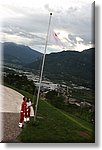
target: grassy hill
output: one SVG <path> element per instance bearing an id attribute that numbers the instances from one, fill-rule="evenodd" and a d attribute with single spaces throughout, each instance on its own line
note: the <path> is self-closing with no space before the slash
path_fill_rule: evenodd
<path id="1" fill-rule="evenodd" d="M 47 102 L 43 100 L 40 100 L 39 104 L 38 113 L 38 117 L 36 122 L 34 125 L 34 118 L 31 118 L 31 119 L 30 123 L 27 123 L 25 128 L 22 131 L 19 137 L 19 138 L 21 141 L 22 142 L 47 143 L 87 143 L 94 142 L 94 128 L 91 124 L 81 120 L 80 119 L 70 115 L 70 114 L 64 112 L 54 107 Z"/>
<path id="2" fill-rule="evenodd" d="M 36 122 L 34 122 L 34 118 L 32 117 L 29 123 L 26 124 L 18 138 L 19 140 L 19 141 L 27 143 L 50 143 L 94 143 L 95 141 L 95 128 L 93 124 L 86 121 L 78 117 L 77 117 L 72 113 L 66 112 L 57 108 L 53 106 L 49 103 L 47 101 L 43 100 L 40 99 L 39 102 L 38 113 L 37 115 L 38 117 Z M 35 100 L 32 94 L 23 90 L 18 89 L 11 86 L 8 87 L 10 87 L 16 90 L 25 96 L 30 98 L 34 102 Z M 7 86 L 9 85 L 5 85 Z"/>

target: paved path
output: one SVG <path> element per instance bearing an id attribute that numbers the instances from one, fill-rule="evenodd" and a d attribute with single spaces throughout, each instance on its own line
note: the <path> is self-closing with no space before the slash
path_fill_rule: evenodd
<path id="1" fill-rule="evenodd" d="M 5 142 L 20 142 L 17 139 L 17 137 L 20 133 L 22 129 L 21 130 L 18 126 L 19 122 L 21 105 L 23 97 L 23 95 L 22 95 L 16 91 L 7 87 L 0 85 L 0 113 L 1 118 L 0 123 L 2 127 L 0 127 L 0 130 L 2 130 L 2 138 L 4 139 L 0 141 Z M 33 112 L 30 113 L 33 115 Z"/>
<path id="2" fill-rule="evenodd" d="M 16 143 L 20 142 L 17 138 L 22 130 L 22 129 L 18 127 L 19 119 L 19 114 L 17 113 L 11 113 L 7 112 L 5 113 L 4 111 L 2 120 L 3 128 L 3 134 L 2 141 L 0 142 L 7 143 Z"/>
<path id="3" fill-rule="evenodd" d="M 2 92 L 0 92 L 2 100 L 2 104 L 0 106 L 0 111 L 3 112 L 4 112 L 19 113 L 20 111 L 22 101 L 23 97 L 23 95 L 22 95 L 16 91 L 10 88 L 3 86 L 2 87 Z"/>

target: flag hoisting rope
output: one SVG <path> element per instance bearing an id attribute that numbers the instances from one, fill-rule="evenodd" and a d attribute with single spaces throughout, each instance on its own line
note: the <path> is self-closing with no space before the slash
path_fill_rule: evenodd
<path id="1" fill-rule="evenodd" d="M 40 78 L 39 82 L 39 86 L 37 95 L 37 99 L 35 107 L 35 110 L 34 121 L 36 121 L 37 113 L 38 104 L 40 92 L 41 85 L 43 72 L 45 60 L 46 53 L 48 41 L 49 33 L 51 21 L 52 13 L 50 13 L 49 24 L 48 25 L 48 29 L 47 33 L 45 46 L 43 58 L 41 70 Z"/>

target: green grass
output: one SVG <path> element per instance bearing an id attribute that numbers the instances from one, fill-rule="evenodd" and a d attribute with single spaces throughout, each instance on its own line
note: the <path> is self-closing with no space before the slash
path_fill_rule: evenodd
<path id="1" fill-rule="evenodd" d="M 22 131 L 19 137 L 19 138 L 21 141 L 22 142 L 36 142 L 41 143 L 39 142 L 52 143 L 87 143 L 94 142 L 94 129 L 89 127 L 88 125 L 84 125 L 84 122 L 82 122 L 71 116 L 54 107 L 45 101 L 41 100 L 40 99 L 38 111 L 38 116 L 40 116 L 34 124 L 34 118 L 31 118 L 31 119 L 30 123 L 27 123 L 25 128 Z"/>
<path id="2" fill-rule="evenodd" d="M 95 92 L 92 90 L 78 89 L 75 90 L 75 88 L 72 92 L 72 97 L 82 101 L 82 100 L 86 100 L 88 102 L 94 103 L 95 99 Z"/>

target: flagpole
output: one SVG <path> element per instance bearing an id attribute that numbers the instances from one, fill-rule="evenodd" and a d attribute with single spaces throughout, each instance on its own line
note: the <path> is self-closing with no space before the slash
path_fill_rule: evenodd
<path id="1" fill-rule="evenodd" d="M 48 27 L 46 39 L 45 47 L 44 52 L 42 65 L 41 70 L 40 78 L 39 82 L 39 86 L 37 95 L 37 99 L 35 107 L 35 110 L 34 121 L 36 121 L 37 113 L 38 104 L 40 92 L 41 85 L 43 72 L 45 60 L 46 53 L 48 41 L 49 32 L 50 28 L 51 21 L 52 13 L 50 13 L 50 15 Z"/>

